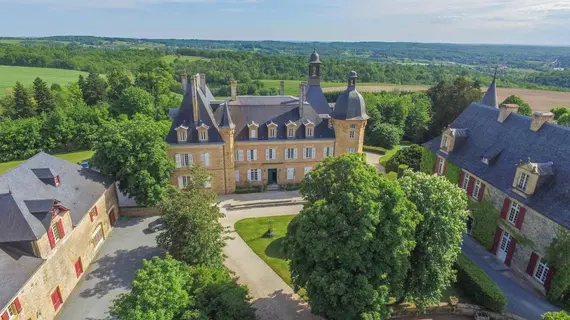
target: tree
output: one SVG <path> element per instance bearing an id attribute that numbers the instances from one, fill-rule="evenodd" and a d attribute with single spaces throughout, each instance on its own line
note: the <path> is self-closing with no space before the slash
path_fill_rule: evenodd
<path id="1" fill-rule="evenodd" d="M 421 143 L 425 141 L 425 135 L 428 129 L 430 121 L 430 100 L 422 93 L 420 94 L 414 94 L 413 99 L 414 102 L 409 106 L 404 128 L 404 136 L 411 141 L 415 143 Z"/>
<path id="2" fill-rule="evenodd" d="M 382 121 L 382 122 L 390 124 L 403 129 L 408 113 L 409 108 L 412 104 L 412 100 L 410 95 L 399 95 L 394 96 L 392 95 L 384 94 L 379 97 L 378 102 L 378 108 Z"/>
<path id="3" fill-rule="evenodd" d="M 398 172 L 399 165 L 403 164 L 407 166 L 414 171 L 419 171 L 422 155 L 422 147 L 418 145 L 412 145 L 408 147 L 398 150 L 394 156 L 386 163 L 386 172 Z"/>
<path id="4" fill-rule="evenodd" d="M 36 102 L 37 108 L 37 113 L 49 113 L 55 110 L 55 103 L 53 95 L 50 89 L 48 88 L 47 83 L 37 76 L 33 83 L 33 95 Z"/>
<path id="5" fill-rule="evenodd" d="M 391 124 L 385 123 L 377 123 L 368 136 L 368 143 L 369 143 L 375 146 L 379 146 L 387 149 L 391 149 L 395 146 L 399 144 L 401 140 L 403 132 L 399 127 Z"/>
<path id="6" fill-rule="evenodd" d="M 136 87 L 130 87 L 124 90 L 118 101 L 111 105 L 111 113 L 115 115 L 124 114 L 130 117 L 137 113 L 138 113 L 153 117 L 155 115 L 154 111 L 153 102 L 153 98 L 151 94 L 140 88 Z"/>
<path id="7" fill-rule="evenodd" d="M 110 312 L 112 316 L 116 317 L 121 320 L 164 320 L 179 319 L 186 310 L 191 300 L 190 296 L 187 289 L 191 281 L 190 275 L 188 267 L 167 255 L 165 259 L 161 259 L 155 256 L 150 261 L 144 260 L 142 268 L 138 270 L 132 283 L 132 287 L 131 292 L 120 294 L 115 300 Z"/>
<path id="8" fill-rule="evenodd" d="M 145 64 L 141 65 L 135 76 L 135 85 L 145 90 L 153 96 L 155 109 L 155 119 L 159 119 L 158 104 L 159 95 L 170 93 L 170 84 L 173 80 L 172 75 L 173 71 L 163 60 L 156 60 Z"/>
<path id="9" fill-rule="evenodd" d="M 189 179 L 187 187 L 182 191 L 171 185 L 158 206 L 164 220 L 164 231 L 157 236 L 158 245 L 165 249 L 177 259 L 192 265 L 202 264 L 207 265 L 221 265 L 223 261 L 222 250 L 225 244 L 224 229 L 218 221 L 224 216 L 216 203 L 217 195 L 212 191 L 203 187 L 211 177 L 205 170 L 196 166 L 189 168 Z"/>
<path id="10" fill-rule="evenodd" d="M 115 70 L 107 75 L 107 79 L 109 86 L 107 95 L 110 102 L 113 103 L 119 100 L 123 93 L 126 89 L 132 86 L 131 80 L 127 74 L 122 71 Z"/>
<path id="11" fill-rule="evenodd" d="M 106 95 L 107 83 L 105 79 L 101 77 L 96 73 L 90 72 L 84 81 L 83 78 L 80 74 L 78 83 L 81 89 L 83 96 L 84 101 L 89 105 L 95 105 L 106 100 Z"/>
<path id="12" fill-rule="evenodd" d="M 558 120 L 561 116 L 565 114 L 570 113 L 570 108 L 568 108 L 564 106 L 560 106 L 551 109 L 550 112 L 554 113 L 555 117 L 555 120 Z"/>
<path id="13" fill-rule="evenodd" d="M 410 268 L 405 282 L 404 297 L 422 307 L 439 302 L 445 289 L 449 287 L 455 278 L 455 272 L 453 268 L 457 255 L 461 252 L 462 234 L 466 227 L 467 209 L 468 201 L 464 192 L 444 178 L 422 173 L 414 173 L 407 171 L 399 181 L 402 188 L 408 199 L 414 203 L 422 216 L 422 220 L 417 226 L 415 234 L 415 245 L 410 258 Z"/>
<path id="14" fill-rule="evenodd" d="M 168 145 L 163 140 L 170 124 L 157 122 L 149 118 L 138 115 L 131 120 L 121 122 L 111 121 L 103 126 L 99 133 L 94 146 L 95 153 L 92 159 L 94 164 L 103 174 L 107 174 L 119 182 L 119 189 L 123 192 L 134 198 L 139 205 L 148 206 L 157 205 L 170 184 L 170 179 L 174 166 L 172 159 L 167 154 Z"/>
<path id="15" fill-rule="evenodd" d="M 34 104 L 27 90 L 18 80 L 13 90 L 13 108 L 15 108 L 11 112 L 13 118 L 24 118 L 36 116 L 36 112 Z"/>
<path id="16" fill-rule="evenodd" d="M 432 120 L 430 126 L 429 136 L 432 137 L 438 136 L 451 122 L 473 102 L 481 100 L 482 94 L 478 83 L 462 77 L 457 77 L 453 83 L 446 81 L 440 81 L 437 85 L 430 88 L 426 93 L 432 102 Z"/>
<path id="17" fill-rule="evenodd" d="M 560 311 L 558 312 L 548 312 L 543 314 L 542 316 L 542 320 L 570 320 L 570 315 L 569 315 L 564 311 Z"/>
<path id="18" fill-rule="evenodd" d="M 341 319 L 382 318 L 387 316 L 388 308 L 386 304 L 392 292 L 399 293 L 408 267 L 408 257 L 415 244 L 413 239 L 414 229 L 420 217 L 412 204 L 404 198 L 404 194 L 396 182 L 383 179 L 375 168 L 364 163 L 358 154 L 347 154 L 338 157 L 328 158 L 307 175 L 301 185 L 301 192 L 307 203 L 301 212 L 290 222 L 283 245 L 284 253 L 290 261 L 291 278 L 296 289 L 306 288 L 312 312 L 332 320 Z"/>
<path id="19" fill-rule="evenodd" d="M 523 99 L 518 96 L 514 95 L 512 95 L 508 97 L 500 104 L 517 104 L 519 107 L 518 112 L 519 114 L 531 117 L 533 116 L 533 112 L 532 109 L 529 104 L 524 101 Z"/>

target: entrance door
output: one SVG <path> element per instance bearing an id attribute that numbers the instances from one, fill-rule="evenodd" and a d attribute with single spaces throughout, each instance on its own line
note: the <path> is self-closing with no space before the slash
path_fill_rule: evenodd
<path id="1" fill-rule="evenodd" d="M 277 169 L 268 169 L 268 183 L 269 185 L 278 183 L 277 182 Z"/>
<path id="2" fill-rule="evenodd" d="M 511 236 L 508 232 L 504 231 L 501 240 L 499 249 L 497 252 L 497 256 L 500 260 L 504 262 L 511 242 Z"/>

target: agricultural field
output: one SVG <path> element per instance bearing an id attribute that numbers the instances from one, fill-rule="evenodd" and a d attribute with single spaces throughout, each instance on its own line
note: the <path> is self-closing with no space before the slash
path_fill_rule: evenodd
<path id="1" fill-rule="evenodd" d="M 16 81 L 18 81 L 27 86 L 31 85 L 33 81 L 36 77 L 40 77 L 50 85 L 56 83 L 63 85 L 77 80 L 79 75 L 87 76 L 87 73 L 78 71 L 70 70 L 46 68 L 23 67 L 15 66 L 4 66 L 0 65 L 0 97 L 4 96 L 7 90 L 15 85 Z"/>
<path id="2" fill-rule="evenodd" d="M 174 62 L 174 60 L 178 58 L 181 61 L 193 62 L 199 60 L 203 60 L 207 61 L 211 59 L 205 57 L 189 56 L 183 56 L 171 55 L 167 55 L 162 58 L 162 60 L 169 64 L 173 62 Z"/>

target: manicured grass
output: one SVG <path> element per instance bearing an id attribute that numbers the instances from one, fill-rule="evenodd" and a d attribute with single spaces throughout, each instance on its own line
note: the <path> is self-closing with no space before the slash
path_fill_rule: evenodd
<path id="1" fill-rule="evenodd" d="M 27 86 L 31 85 L 36 77 L 40 77 L 50 85 L 56 83 L 64 85 L 78 80 L 78 75 L 86 75 L 86 73 L 78 71 L 61 69 L 28 67 L 10 66 L 0 66 L 0 97 L 4 96 L 8 88 L 13 88 L 17 81 L 20 81 L 23 85 Z"/>
<path id="2" fill-rule="evenodd" d="M 77 152 L 61 154 L 56 154 L 55 156 L 73 163 L 79 163 L 92 157 L 94 152 L 92 151 L 81 151 Z M 23 162 L 23 160 L 19 160 L 17 161 L 13 161 L 2 163 L 0 163 L 0 175 L 15 167 Z"/>
<path id="3" fill-rule="evenodd" d="M 210 59 L 205 57 L 189 56 L 183 56 L 171 55 L 167 55 L 162 58 L 162 60 L 169 64 L 173 62 L 177 58 L 182 61 L 186 61 L 191 62 L 199 60 L 210 60 Z"/>

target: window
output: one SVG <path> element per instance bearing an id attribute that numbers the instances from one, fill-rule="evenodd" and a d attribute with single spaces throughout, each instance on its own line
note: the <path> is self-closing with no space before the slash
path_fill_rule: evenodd
<path id="1" fill-rule="evenodd" d="M 356 125 L 353 124 L 349 127 L 352 129 L 356 129 Z"/>
<path id="2" fill-rule="evenodd" d="M 534 275 L 535 279 L 537 279 L 540 283 L 544 284 L 546 281 L 547 276 L 549 269 L 549 267 L 544 259 L 541 259 L 536 269 L 536 271 Z"/>
<path id="3" fill-rule="evenodd" d="M 303 158 L 306 159 L 311 159 L 315 158 L 315 148 L 303 148 Z"/>
<path id="4" fill-rule="evenodd" d="M 256 139 L 257 137 L 257 129 L 250 129 L 250 138 L 252 139 Z"/>
<path id="5" fill-rule="evenodd" d="M 55 223 L 51 225 L 52 232 L 54 236 L 54 238 L 56 242 L 62 238 L 61 233 L 60 235 L 59 220 L 58 223 Z"/>
<path id="6" fill-rule="evenodd" d="M 285 159 L 287 160 L 292 159 L 296 159 L 297 157 L 297 149 L 295 148 L 287 148 L 285 154 Z"/>
<path id="7" fill-rule="evenodd" d="M 6 320 L 11 319 L 21 313 L 22 309 L 21 304 L 18 297 L 8 306 L 8 307 L 2 315 L 2 320 Z"/>
<path id="8" fill-rule="evenodd" d="M 479 199 L 479 195 L 481 188 L 481 181 L 479 180 L 477 180 L 475 184 L 475 187 L 473 193 L 473 198 L 478 199 Z"/>
<path id="9" fill-rule="evenodd" d="M 58 175 L 54 177 L 54 182 L 55 186 L 58 186 L 60 183 L 60 179 L 59 175 Z"/>
<path id="10" fill-rule="evenodd" d="M 189 182 L 190 178 L 189 176 L 179 176 L 178 179 L 178 185 L 180 189 L 183 189 L 187 187 Z"/>
<path id="11" fill-rule="evenodd" d="M 442 146 L 442 148 L 447 149 L 448 145 L 448 138 L 445 134 L 443 137 Z"/>
<path id="12" fill-rule="evenodd" d="M 244 161 L 244 151 L 239 149 L 237 151 L 236 149 L 235 156 L 235 161 Z"/>
<path id="13" fill-rule="evenodd" d="M 444 173 L 445 159 L 441 158 L 438 158 L 438 168 L 437 172 L 439 176 L 444 175 Z"/>
<path id="14" fill-rule="evenodd" d="M 239 182 L 240 178 L 240 176 L 239 169 L 235 169 L 235 181 L 238 182 Z"/>
<path id="15" fill-rule="evenodd" d="M 294 180 L 294 168 L 287 168 L 287 180 Z"/>
<path id="16" fill-rule="evenodd" d="M 92 234 L 92 241 L 95 249 L 97 249 L 102 243 L 104 239 L 103 231 L 101 225 L 100 223 Z"/>
<path id="17" fill-rule="evenodd" d="M 323 152 L 325 157 L 333 156 L 333 147 L 325 147 Z"/>
<path id="18" fill-rule="evenodd" d="M 248 181 L 261 181 L 261 174 L 260 169 L 251 169 L 253 170 L 248 170 Z"/>
<path id="19" fill-rule="evenodd" d="M 210 165 L 210 157 L 209 153 L 202 153 L 201 158 L 201 160 L 202 162 L 205 167 L 209 167 Z"/>
<path id="20" fill-rule="evenodd" d="M 294 128 L 289 128 L 288 131 L 288 137 L 291 138 L 295 137 L 295 133 Z"/>
<path id="21" fill-rule="evenodd" d="M 253 161 L 257 160 L 257 150 L 247 150 L 247 160 L 249 161 Z"/>
<path id="22" fill-rule="evenodd" d="M 51 296 L 52 304 L 54 308 L 54 310 L 58 310 L 59 308 L 62 304 L 62 300 L 59 285 L 54 291 Z"/>
<path id="23" fill-rule="evenodd" d="M 462 187 L 460 187 L 464 190 L 467 190 L 470 178 L 470 175 L 466 173 L 465 172 L 464 177 L 462 184 Z"/>
<path id="24" fill-rule="evenodd" d="M 186 133 L 184 131 L 180 131 L 179 133 L 178 131 L 178 138 L 179 142 L 182 142 L 186 140 Z"/>
<path id="25" fill-rule="evenodd" d="M 348 151 L 348 153 L 355 153 L 355 148 L 349 148 Z"/>
<path id="26" fill-rule="evenodd" d="M 352 129 L 349 133 L 349 137 L 350 139 L 354 139 L 355 137 L 355 131 L 353 130 Z"/>
<path id="27" fill-rule="evenodd" d="M 529 177 L 527 173 L 521 172 L 521 173 L 518 184 L 518 189 L 525 191 L 528 184 L 528 179 Z"/>
<path id="28" fill-rule="evenodd" d="M 212 188 L 211 177 L 208 177 L 208 178 L 205 183 L 204 186 L 205 189 L 210 189 Z"/>
<path id="29" fill-rule="evenodd" d="M 312 169 L 312 167 L 305 167 L 304 170 L 304 175 L 307 175 Z"/>
<path id="30" fill-rule="evenodd" d="M 266 150 L 266 160 L 276 160 L 276 149 L 269 148 L 267 149 Z"/>
<path id="31" fill-rule="evenodd" d="M 511 202 L 511 206 L 509 211 L 508 220 L 510 222 L 514 224 L 516 224 L 517 219 L 520 211 L 521 206 L 517 203 L 515 202 Z"/>
<path id="32" fill-rule="evenodd" d="M 307 137 L 312 137 L 313 135 L 313 128 L 309 127 L 307 129 Z"/>
<path id="33" fill-rule="evenodd" d="M 81 258 L 78 258 L 74 265 L 76 274 L 77 277 L 79 278 L 83 272 L 83 268 Z"/>
<path id="34" fill-rule="evenodd" d="M 205 131 L 201 131 L 199 132 L 200 136 L 200 139 L 198 140 L 202 141 L 206 141 L 208 140 L 207 137 L 207 132 Z"/>
<path id="35" fill-rule="evenodd" d="M 90 210 L 89 214 L 91 222 L 92 221 L 94 220 L 94 217 L 98 216 L 98 211 L 97 206 L 95 206 Z"/>
<path id="36" fill-rule="evenodd" d="M 269 131 L 269 138 L 276 138 L 276 129 L 274 128 L 270 128 Z"/>
<path id="37" fill-rule="evenodd" d="M 186 167 L 193 163 L 193 158 L 191 154 L 176 154 L 175 156 L 176 166 L 177 168 Z"/>

